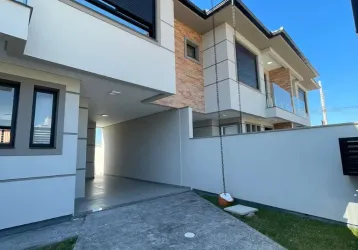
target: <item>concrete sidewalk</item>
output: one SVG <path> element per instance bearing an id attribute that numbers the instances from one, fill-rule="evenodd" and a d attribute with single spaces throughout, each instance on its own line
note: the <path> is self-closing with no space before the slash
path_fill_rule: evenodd
<path id="1" fill-rule="evenodd" d="M 75 249 L 128 249 L 132 250 L 141 249 L 257 249 L 284 249 L 265 236 L 191 192 L 179 194 L 109 210 L 91 214 L 84 218 L 70 222 L 3 238 L 0 238 L 0 249 L 21 249 L 50 243 L 54 241 L 60 241 L 67 238 L 78 235 L 78 239 Z M 189 231 L 195 234 L 195 238 L 187 238 L 183 235 Z"/>

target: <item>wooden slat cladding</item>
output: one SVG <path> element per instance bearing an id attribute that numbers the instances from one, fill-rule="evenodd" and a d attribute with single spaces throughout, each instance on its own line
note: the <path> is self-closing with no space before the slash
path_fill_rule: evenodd
<path id="1" fill-rule="evenodd" d="M 353 137 L 351 138 L 340 138 L 339 141 L 340 146 L 341 158 L 343 170 L 343 174 L 345 175 L 354 176 L 358 176 L 358 137 Z"/>

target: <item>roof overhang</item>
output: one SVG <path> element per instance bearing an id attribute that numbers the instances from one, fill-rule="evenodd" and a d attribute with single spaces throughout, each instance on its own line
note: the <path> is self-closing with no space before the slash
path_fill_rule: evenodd
<path id="1" fill-rule="evenodd" d="M 267 29 L 242 2 L 238 0 L 234 0 L 236 8 L 235 17 L 236 15 L 236 27 L 240 34 L 244 37 L 260 50 L 264 50 L 271 47 L 278 54 L 300 75 L 303 77 L 303 85 L 309 90 L 317 89 L 317 85 L 311 80 L 319 75 L 315 69 L 310 63 L 290 37 L 287 32 L 282 29 L 272 32 Z M 212 16 L 215 15 L 215 26 L 218 26 L 224 23 L 226 23 L 233 27 L 232 10 L 232 0 L 225 0 L 216 6 L 212 10 L 206 11 L 202 10 L 188 0 L 176 0 L 174 2 L 175 18 L 189 27 L 201 34 L 204 34 L 212 30 L 213 24 Z"/>

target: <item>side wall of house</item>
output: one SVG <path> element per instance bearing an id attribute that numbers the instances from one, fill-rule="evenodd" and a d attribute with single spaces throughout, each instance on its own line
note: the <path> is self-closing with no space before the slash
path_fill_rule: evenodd
<path id="1" fill-rule="evenodd" d="M 204 112 L 204 80 L 202 62 L 202 38 L 200 34 L 179 21 L 175 19 L 175 55 L 176 77 L 176 94 L 153 102 L 156 104 L 177 108 L 192 107 L 194 111 L 200 112 Z M 199 46 L 199 51 L 200 61 L 196 61 L 186 57 L 185 51 L 186 53 L 185 43 L 187 39 Z"/>
<path id="2" fill-rule="evenodd" d="M 1 160 L 0 169 L 0 197 L 1 201 L 0 212 L 3 216 L 0 221 L 0 230 L 21 225 L 74 214 L 74 208 L 77 153 L 78 131 L 80 82 L 69 78 L 0 62 L 0 78 L 14 80 L 20 82 L 20 92 L 16 131 L 15 148 L 11 149 L 0 149 Z M 56 132 L 56 149 L 30 149 L 29 144 L 33 96 L 34 85 L 51 87 L 60 86 Z"/>
<path id="3" fill-rule="evenodd" d="M 179 118 L 178 110 L 169 111 L 137 119 L 103 128 L 104 164 L 104 174 L 113 175 L 163 183 L 178 185 L 181 183 L 180 160 L 180 135 Z"/>

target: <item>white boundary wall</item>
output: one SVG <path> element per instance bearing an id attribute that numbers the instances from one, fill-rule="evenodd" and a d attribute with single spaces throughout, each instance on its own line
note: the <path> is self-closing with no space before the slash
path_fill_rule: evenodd
<path id="1" fill-rule="evenodd" d="M 358 177 L 343 176 L 338 138 L 358 136 L 358 124 L 348 124 L 344 125 L 251 134 L 223 137 L 225 168 L 226 172 L 227 190 L 236 198 L 302 213 L 348 223 L 358 226 Z M 221 177 L 220 146 L 219 138 L 190 139 L 183 151 L 184 162 L 183 169 L 183 185 L 198 189 L 216 193 L 223 192 Z"/>
<path id="2" fill-rule="evenodd" d="M 236 198 L 333 220 L 358 225 L 358 177 L 343 176 L 340 155 L 338 138 L 358 136 L 358 124 L 343 124 L 341 125 L 291 130 L 229 136 L 223 138 L 227 187 L 228 191 Z M 192 114 L 190 108 L 174 110 L 134 120 L 130 122 L 116 125 L 104 129 L 105 159 L 108 153 L 117 156 L 105 164 L 105 173 L 113 174 L 159 182 L 186 186 L 210 192 L 219 193 L 223 191 L 221 177 L 220 150 L 219 138 L 188 139 L 192 136 Z M 109 143 L 108 139 L 116 135 L 116 144 Z"/>

